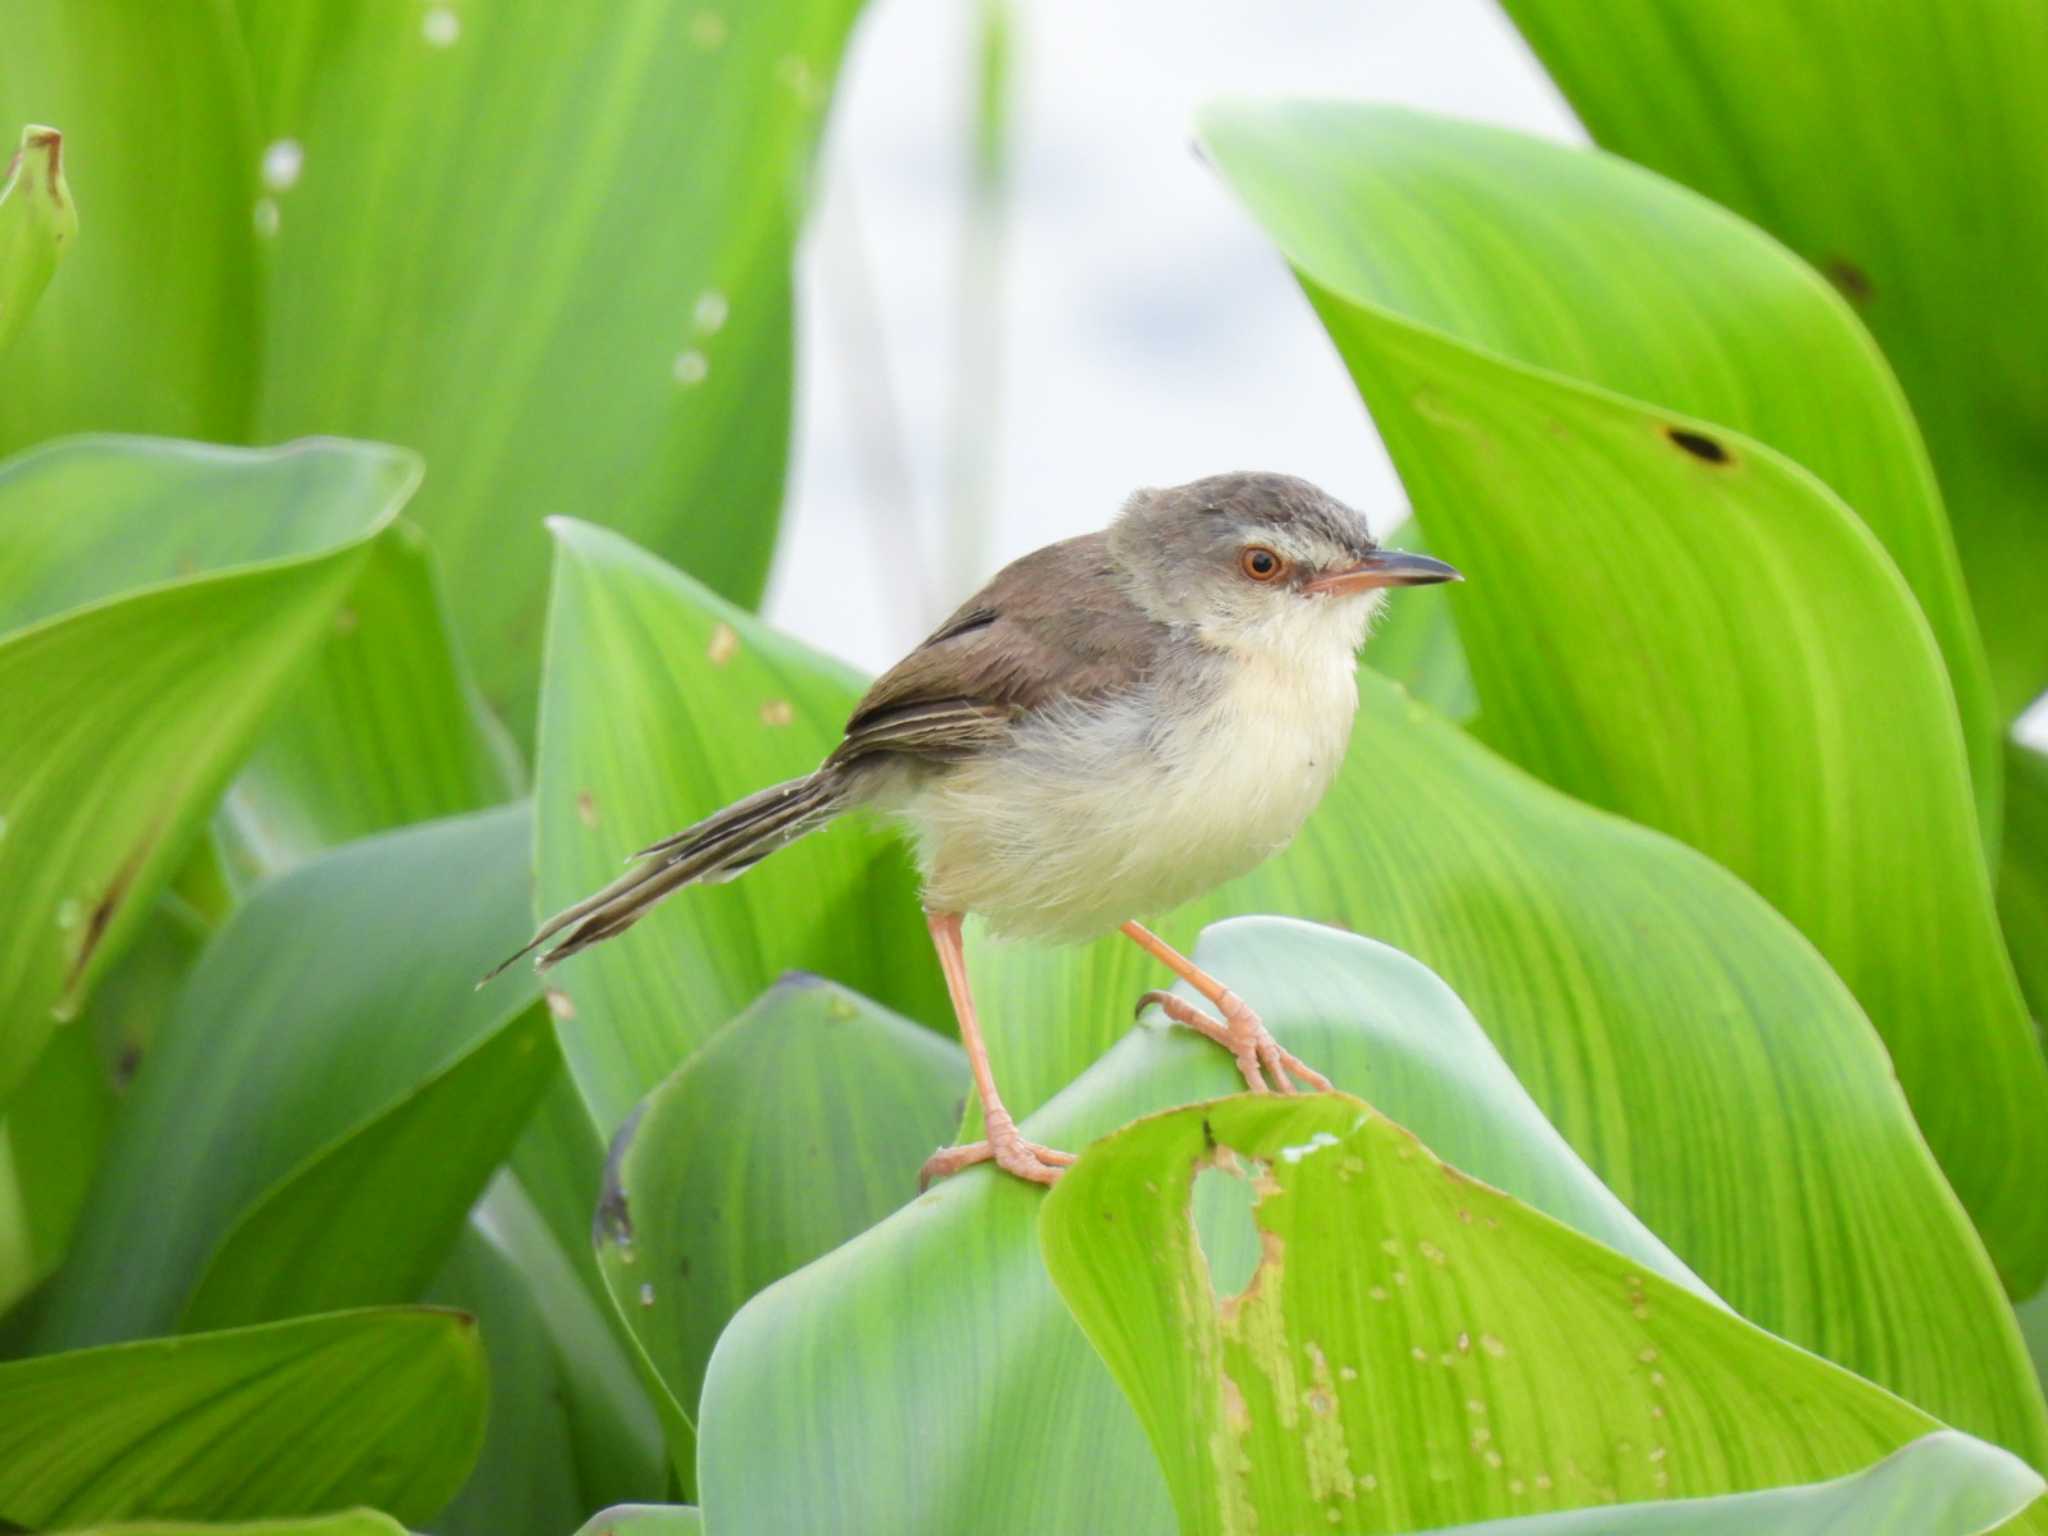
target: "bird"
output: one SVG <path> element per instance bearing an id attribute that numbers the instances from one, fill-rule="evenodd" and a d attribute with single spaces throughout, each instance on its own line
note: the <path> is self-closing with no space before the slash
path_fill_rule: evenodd
<path id="1" fill-rule="evenodd" d="M 1193 988 L 1214 1013 L 1161 989 L 1138 1000 L 1227 1049 L 1252 1092 L 1329 1091 L 1328 1079 L 1281 1047 L 1243 999 L 1141 923 L 1255 867 L 1287 845 L 1325 794 L 1346 755 L 1357 703 L 1356 657 L 1388 589 L 1463 580 L 1456 568 L 1421 553 L 1382 548 L 1361 514 L 1299 477 L 1245 470 L 1132 493 L 1107 529 L 1048 545 L 1009 564 L 867 690 L 847 720 L 842 739 L 813 773 L 763 789 L 634 854 L 623 877 L 549 919 L 499 971 L 533 950 L 542 971 L 620 934 L 662 900 L 689 885 L 727 881 L 844 813 L 875 812 L 907 830 L 921 882 L 921 897 L 983 1113 L 983 1138 L 937 1151 L 920 1172 L 920 1186 L 985 1160 L 1029 1183 L 1051 1185 L 1075 1157 L 1025 1139 L 999 1094 L 967 977 L 962 919 L 975 913 L 998 938 L 1069 944 L 1120 930 Z"/>

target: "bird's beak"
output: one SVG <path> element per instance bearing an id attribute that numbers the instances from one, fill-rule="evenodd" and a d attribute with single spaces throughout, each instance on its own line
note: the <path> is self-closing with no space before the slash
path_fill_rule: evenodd
<path id="1" fill-rule="evenodd" d="M 1302 590 L 1311 593 L 1351 594 L 1380 588 L 1423 585 L 1462 581 L 1462 574 L 1449 564 L 1426 555 L 1398 550 L 1379 550 L 1350 566 L 1318 576 L 1305 583 Z"/>

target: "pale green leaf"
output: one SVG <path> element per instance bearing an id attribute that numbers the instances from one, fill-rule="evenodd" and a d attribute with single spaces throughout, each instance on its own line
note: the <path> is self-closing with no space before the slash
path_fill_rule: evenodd
<path id="1" fill-rule="evenodd" d="M 700 1426 L 700 1495 L 711 1529 L 953 1533 L 968 1507 L 982 1536 L 1076 1530 L 1155 1532 L 1172 1528 L 1167 1494 L 1137 1421 L 1057 1298 L 1037 1257 L 1038 1189 L 984 1167 L 959 1174 L 845 1246 L 762 1292 L 736 1315 L 709 1363 Z M 1428 1131 L 1471 1172 L 1599 1235 L 1630 1258 L 1635 1273 L 1696 1285 L 1684 1268 L 1601 1184 L 1546 1122 L 1457 999 L 1422 967 L 1381 945 L 1308 925 L 1256 918 L 1211 930 L 1199 957 L 1227 975 L 1255 954 L 1271 956 L 1270 983 L 1255 992 L 1275 1033 L 1293 1049 Z M 1226 1091 L 1240 1079 L 1226 1054 L 1183 1030 L 1141 1025 L 1025 1126 L 1032 1138 L 1074 1150 L 1140 1114 Z"/>
<path id="2" fill-rule="evenodd" d="M 1566 791 L 1669 832 L 1715 857 L 1790 916 L 1856 993 L 1885 1040 L 1920 1125 L 2015 1293 L 2030 1292 L 2048 1270 L 2048 1209 L 2036 1186 L 2048 1159 L 2048 1074 L 1999 939 L 1964 749 L 1977 756 L 1977 807 L 1995 819 L 1998 735 L 1931 474 L 1895 384 L 1844 304 L 1814 273 L 1737 219 L 1627 163 L 1494 130 L 1387 109 L 1333 105 L 1212 108 L 1203 121 L 1208 149 L 1295 266 L 1374 413 L 1434 547 L 1469 576 L 1457 617 L 1489 741 Z"/>
<path id="3" fill-rule="evenodd" d="M 557 519 L 559 557 L 549 628 L 536 785 L 537 853 L 541 912 L 559 910 L 616 878 L 626 856 L 749 793 L 813 770 L 836 743 L 861 687 L 853 674 L 756 621 L 613 533 Z M 842 823 L 798 842 L 730 883 L 686 889 L 614 941 L 550 973 L 576 1010 L 563 1032 L 565 1053 L 595 1122 L 608 1138 L 645 1094 L 789 968 L 825 975 L 921 1022 L 950 1018 L 920 916 L 913 875 L 903 851 L 860 826 Z M 508 952 L 526 935 L 506 930 Z"/>
<path id="4" fill-rule="evenodd" d="M 100 973 L 139 928 L 268 711 L 316 645 L 364 559 L 366 543 L 392 518 L 419 474 L 409 456 L 370 445 L 316 442 L 254 453 L 120 439 L 82 439 L 27 454 L 0 468 L 0 696 L 8 700 L 9 730 L 0 741 L 0 928 L 0 1097 L 21 1081 L 60 1016 L 76 1012 Z"/>
<path id="5" fill-rule="evenodd" d="M 700 1513 L 694 1508 L 682 1506 L 622 1505 L 599 1512 L 577 1532 L 575 1536 L 701 1536 L 703 1526 Z"/>
<path id="6" fill-rule="evenodd" d="M 1900 1393 L 1946 1422 L 2029 1455 L 2048 1454 L 2048 1424 L 1993 1272 L 1911 1119 L 1878 1039 L 1842 985 L 1793 929 L 1723 869 L 1666 838 L 1578 805 L 1512 768 L 1367 672 L 1350 756 L 1329 796 L 1287 853 L 1157 924 L 1169 941 L 1186 948 L 1206 921 L 1242 912 L 1285 912 L 1366 931 L 1415 955 L 1455 987 L 1544 1112 L 1622 1199 L 1742 1315 Z M 1118 938 L 1060 951 L 975 943 L 969 957 L 997 1079 L 1014 1108 L 1033 1109 L 1116 1038 L 1136 997 L 1166 977 L 1136 946 Z M 1210 968 L 1269 1014 L 1294 982 L 1249 946 Z"/>
<path id="7" fill-rule="evenodd" d="M 915 1195 L 918 1169 L 956 1128 L 969 1079 L 959 1047 L 817 976 L 792 975 L 703 1045 L 643 1103 L 615 1143 L 597 1224 L 600 1263 L 615 1302 L 681 1414 L 695 1415 L 707 1359 L 731 1316 L 761 1288 L 853 1238 Z"/>
<path id="8" fill-rule="evenodd" d="M 482 1433 L 486 1393 L 482 1356 L 471 1320 L 459 1314 L 409 1308 L 332 1314 L 225 1332 L 110 1346 L 0 1365 L 0 1516 L 31 1529 L 61 1528 L 150 1515 L 211 1519 L 320 1513 L 366 1503 L 414 1524 L 431 1518 L 465 1477 Z"/>
<path id="9" fill-rule="evenodd" d="M 340 19 L 325 0 L 264 0 L 240 5 L 264 143 L 288 146 L 289 184 L 272 189 L 262 382 L 250 431 L 258 441 L 310 430 L 358 432 L 408 444 L 435 466 L 414 511 L 449 570 L 459 629 L 483 687 L 523 737 L 529 733 L 550 551 L 539 521 L 557 512 L 599 519 L 682 563 L 727 597 L 749 604 L 762 592 L 781 500 L 792 394 L 791 253 L 806 198 L 809 160 L 858 0 L 649 0 L 626 8 L 505 0 L 485 6 L 366 0 Z"/>

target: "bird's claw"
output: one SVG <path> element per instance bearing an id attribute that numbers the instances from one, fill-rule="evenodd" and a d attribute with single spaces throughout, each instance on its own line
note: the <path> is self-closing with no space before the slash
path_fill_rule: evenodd
<path id="1" fill-rule="evenodd" d="M 982 1161 L 994 1161 L 1000 1169 L 1029 1182 L 1050 1186 L 1075 1159 L 1073 1154 L 1039 1145 L 1023 1138 L 1013 1125 L 999 1123 L 991 1128 L 991 1137 L 972 1143 L 943 1148 L 926 1161 L 919 1173 L 920 1194 L 936 1179 L 946 1177 Z"/>
<path id="2" fill-rule="evenodd" d="M 1332 1086 L 1328 1079 L 1279 1045 L 1250 1006 L 1227 990 L 1217 1005 L 1224 1015 L 1222 1022 L 1172 992 L 1153 989 L 1139 999 L 1138 1012 L 1157 1004 L 1172 1020 L 1216 1042 L 1230 1052 L 1251 1092 L 1297 1093 L 1296 1079 L 1313 1091 L 1328 1092 Z"/>

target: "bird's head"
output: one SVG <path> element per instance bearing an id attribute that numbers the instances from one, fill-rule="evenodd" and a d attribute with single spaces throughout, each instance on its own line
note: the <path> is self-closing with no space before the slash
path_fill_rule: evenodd
<path id="1" fill-rule="evenodd" d="M 1229 650 L 1356 650 L 1387 588 L 1461 580 L 1458 570 L 1429 556 L 1379 548 L 1362 516 L 1304 480 L 1276 473 L 1238 472 L 1207 477 L 1173 488 L 1140 490 L 1130 498 L 1110 532 L 1111 553 L 1138 604 L 1156 620 L 1191 627 L 1208 643 Z"/>

